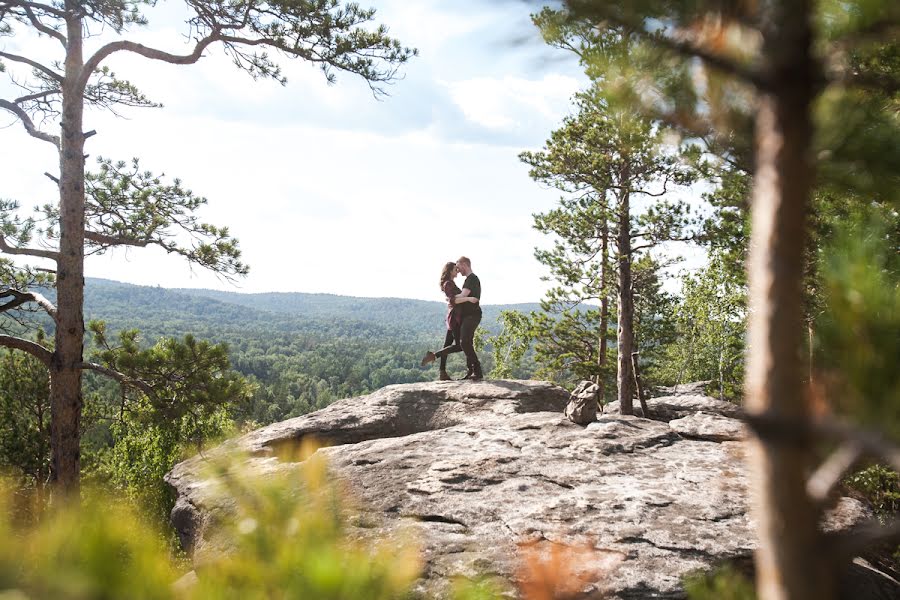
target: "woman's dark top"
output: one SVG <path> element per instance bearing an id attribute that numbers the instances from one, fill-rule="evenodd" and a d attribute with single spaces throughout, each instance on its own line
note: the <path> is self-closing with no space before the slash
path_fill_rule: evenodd
<path id="1" fill-rule="evenodd" d="M 455 304 L 454 299 L 461 291 L 452 279 L 444 282 L 442 290 L 448 301 L 448 311 L 446 319 L 448 330 L 454 330 L 460 326 L 462 319 L 462 313 L 461 308 L 465 304 Z"/>

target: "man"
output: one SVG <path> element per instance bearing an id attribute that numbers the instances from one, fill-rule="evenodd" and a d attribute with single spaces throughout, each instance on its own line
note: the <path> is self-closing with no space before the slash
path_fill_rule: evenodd
<path id="1" fill-rule="evenodd" d="M 465 354 L 467 363 L 467 374 L 464 379 L 470 379 L 476 381 L 483 379 L 483 375 L 480 363 L 474 348 L 474 334 L 482 318 L 481 299 L 481 286 L 479 278 L 472 272 L 470 259 L 464 256 L 456 261 L 458 270 L 465 278 L 461 294 L 461 296 L 479 298 L 478 303 L 461 303 L 462 319 L 460 338 L 460 343 Z"/>

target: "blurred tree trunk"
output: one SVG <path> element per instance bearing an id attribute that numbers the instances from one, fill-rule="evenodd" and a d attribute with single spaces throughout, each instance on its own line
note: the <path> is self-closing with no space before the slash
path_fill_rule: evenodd
<path id="1" fill-rule="evenodd" d="M 813 181 L 811 104 L 815 91 L 815 65 L 811 52 L 811 0 L 772 0 L 762 4 L 764 85 L 759 91 L 755 146 L 756 164 L 752 210 L 752 231 L 748 269 L 751 303 L 746 382 L 746 408 L 752 416 L 801 422 L 810 416 L 802 383 L 803 375 L 803 306 L 801 290 L 804 270 L 805 222 Z M 758 597 L 767 600 L 827 600 L 834 597 L 834 581 L 822 552 L 818 552 L 817 509 L 806 494 L 805 482 L 813 460 L 809 444 L 763 434 L 752 441 L 749 456 L 754 497 L 753 515 L 759 535 L 759 547 L 756 553 Z"/>

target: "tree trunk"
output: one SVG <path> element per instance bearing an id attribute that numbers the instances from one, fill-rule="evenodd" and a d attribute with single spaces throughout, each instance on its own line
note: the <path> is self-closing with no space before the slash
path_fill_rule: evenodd
<path id="1" fill-rule="evenodd" d="M 810 153 L 811 128 L 810 105 L 813 97 L 814 65 L 811 55 L 810 0 L 783 0 L 764 3 L 764 56 L 769 84 L 760 94 L 756 136 L 756 168 L 752 212 L 752 235 L 748 268 L 751 302 L 746 384 L 746 408 L 751 415 L 777 419 L 805 419 L 809 416 L 802 387 L 803 361 L 801 356 L 803 316 L 801 290 L 805 236 L 805 219 L 813 177 Z M 823 556 L 816 527 L 819 514 L 804 490 L 812 456 L 808 445 L 780 438 L 753 439 L 748 456 L 754 493 L 753 515 L 760 540 L 756 556 L 758 597 L 762 600 L 827 600 L 834 597 L 833 576 Z"/>
<path id="2" fill-rule="evenodd" d="M 608 266 L 609 254 L 608 248 L 609 240 L 609 224 L 605 216 L 602 224 L 601 239 L 602 244 L 600 277 L 601 283 L 601 299 L 599 335 L 598 370 L 597 383 L 599 387 L 598 398 L 605 403 L 605 383 L 603 372 L 607 358 L 607 346 L 609 301 L 607 291 Z"/>
<path id="3" fill-rule="evenodd" d="M 63 91 L 60 145 L 60 187 L 59 257 L 57 267 L 57 289 L 58 321 L 55 334 L 55 347 L 50 372 L 52 481 L 63 491 L 73 493 L 78 491 L 80 467 L 80 423 L 82 407 L 81 374 L 84 334 L 83 309 L 84 285 L 84 165 L 83 104 L 81 91 L 76 88 L 83 68 L 82 35 L 82 18 L 73 16 L 80 10 L 78 1 L 66 0 L 68 45 L 66 55 Z"/>
<path id="4" fill-rule="evenodd" d="M 633 414 L 633 377 L 631 367 L 631 355 L 633 348 L 633 298 L 631 264 L 630 196 L 626 188 L 621 195 L 619 205 L 617 245 L 618 257 L 618 320 L 617 343 L 618 360 L 617 377 L 617 390 L 621 413 L 628 415 Z M 625 176 L 621 179 L 626 183 L 629 177 Z"/>

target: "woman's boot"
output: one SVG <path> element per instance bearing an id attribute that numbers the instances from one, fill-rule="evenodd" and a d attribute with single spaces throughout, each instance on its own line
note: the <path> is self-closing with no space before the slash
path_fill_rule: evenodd
<path id="1" fill-rule="evenodd" d="M 444 368 L 440 369 L 439 377 L 439 381 L 449 381 L 452 379 Z"/>

